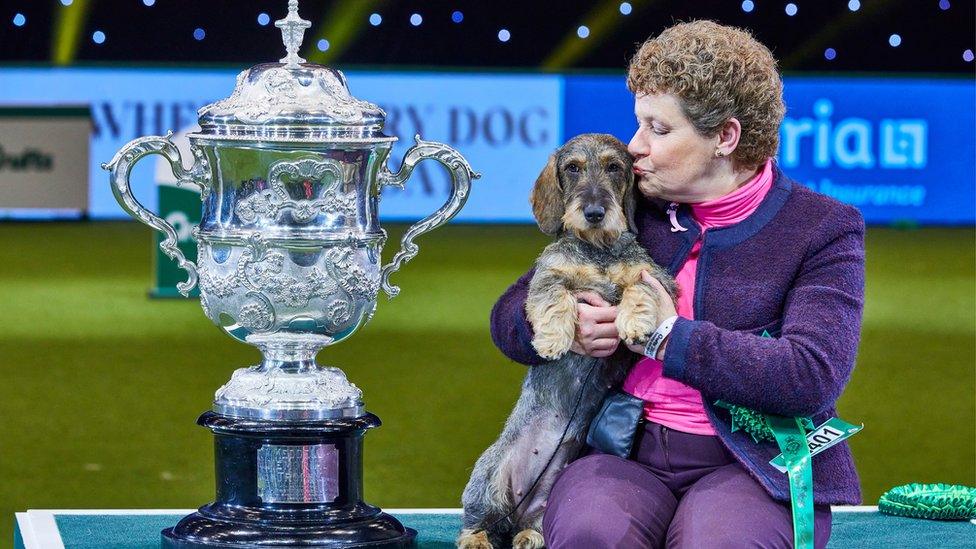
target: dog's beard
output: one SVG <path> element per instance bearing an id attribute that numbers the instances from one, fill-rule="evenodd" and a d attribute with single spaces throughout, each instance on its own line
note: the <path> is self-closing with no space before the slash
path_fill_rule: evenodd
<path id="1" fill-rule="evenodd" d="M 626 220 L 620 207 L 615 204 L 606 210 L 605 217 L 598 226 L 594 226 L 587 222 L 578 203 L 574 201 L 566 211 L 562 219 L 565 228 L 578 238 L 600 248 L 606 248 L 613 245 L 627 229 Z"/>

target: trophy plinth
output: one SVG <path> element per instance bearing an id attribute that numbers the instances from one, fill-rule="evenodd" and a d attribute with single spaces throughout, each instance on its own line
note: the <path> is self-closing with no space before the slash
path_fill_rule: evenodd
<path id="1" fill-rule="evenodd" d="M 177 525 L 162 532 L 163 547 L 168 549 L 262 547 L 343 547 L 396 548 L 411 546 L 417 532 L 403 527 L 399 520 L 362 501 L 362 441 L 366 430 L 380 425 L 380 419 L 369 412 L 355 418 L 308 421 L 260 420 L 233 418 L 206 411 L 197 422 L 215 434 L 217 500 L 181 520 Z"/>
<path id="2" fill-rule="evenodd" d="M 216 392 L 212 410 L 198 420 L 215 434 L 217 499 L 162 533 L 165 547 L 399 547 L 411 544 L 415 533 L 362 500 L 362 440 L 366 430 L 380 425 L 377 417 L 365 411 L 361 392 L 340 369 L 316 365 L 314 357 L 320 349 L 347 339 L 372 319 L 381 287 L 392 299 L 400 290 L 388 278 L 419 252 L 413 239 L 448 222 L 467 201 L 471 180 L 480 177 L 457 151 L 446 145 L 420 139 L 405 154 L 398 172 L 391 172 L 386 165 L 395 137 L 384 134 L 385 114 L 377 105 L 352 97 L 341 71 L 306 62 L 297 55 L 307 23 L 297 15 L 297 0 L 289 0 L 289 16 L 279 21 L 288 55 L 279 63 L 259 64 L 239 74 L 233 94 L 199 110 L 200 131 L 188 135 L 194 163 L 188 170 L 169 136 L 148 136 L 127 143 L 104 168 L 110 170 L 113 193 L 127 214 L 167 235 L 159 247 L 187 271 L 187 280 L 177 285 L 184 297 L 199 282 L 200 303 L 206 316 L 228 336 L 261 349 L 263 363 L 236 371 L 230 381 Z M 192 233 L 199 247 L 196 263 L 185 258 L 178 248 L 176 229 L 137 201 L 128 182 L 133 166 L 141 159 L 155 153 L 167 158 L 179 184 L 199 188 L 202 201 L 201 223 Z M 451 177 L 451 193 L 442 207 L 407 229 L 390 264 L 380 265 L 386 234 L 379 224 L 379 199 L 384 187 L 403 188 L 418 162 L 429 159 L 444 165 Z"/>

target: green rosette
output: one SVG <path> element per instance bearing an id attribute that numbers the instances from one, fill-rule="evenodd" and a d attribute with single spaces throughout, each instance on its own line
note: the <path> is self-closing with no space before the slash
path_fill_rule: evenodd
<path id="1" fill-rule="evenodd" d="M 741 429 L 751 436 L 756 443 L 771 441 L 775 441 L 775 436 L 767 420 L 765 415 L 750 409 L 738 406 L 730 405 L 729 410 L 731 418 L 731 431 L 734 432 Z"/>
<path id="2" fill-rule="evenodd" d="M 976 518 L 976 488 L 958 485 L 912 483 L 893 488 L 882 495 L 878 502 L 879 511 L 884 514 L 907 517 L 937 520 L 966 520 Z"/>
<path id="3" fill-rule="evenodd" d="M 742 430 L 751 436 L 756 443 L 776 440 L 773 430 L 768 420 L 767 415 L 748 408 L 732 404 L 719 400 L 715 404 L 729 411 L 731 418 L 731 432 Z M 812 430 L 814 426 L 810 418 L 798 418 L 805 430 Z"/>

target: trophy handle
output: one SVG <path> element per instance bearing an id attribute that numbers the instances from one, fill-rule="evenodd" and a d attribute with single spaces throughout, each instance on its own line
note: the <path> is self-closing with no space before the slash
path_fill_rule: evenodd
<path id="1" fill-rule="evenodd" d="M 110 180 L 113 193 L 120 205 L 130 216 L 163 233 L 167 236 L 160 245 L 161 250 L 187 272 L 188 277 L 187 281 L 176 284 L 179 291 L 185 298 L 196 284 L 198 278 L 196 265 L 191 261 L 186 259 L 177 246 L 177 234 L 174 227 L 144 207 L 132 193 L 129 180 L 132 168 L 142 158 L 151 154 L 160 154 L 168 160 L 180 186 L 188 184 L 198 187 L 202 196 L 206 197 L 210 175 L 208 161 L 199 149 L 194 149 L 195 163 L 190 170 L 184 169 L 180 152 L 170 139 L 172 131 L 165 136 L 148 136 L 131 141 L 119 151 L 110 162 L 102 164 L 102 168 L 110 171 Z"/>
<path id="2" fill-rule="evenodd" d="M 419 250 L 413 239 L 444 224 L 454 217 L 467 200 L 472 179 L 480 178 L 481 174 L 473 171 L 466 159 L 452 147 L 438 142 L 422 140 L 419 135 L 415 135 L 416 144 L 405 153 L 399 172 L 394 174 L 384 169 L 379 178 L 380 186 L 394 186 L 402 189 L 417 163 L 426 159 L 437 160 L 449 170 L 452 181 L 451 195 L 443 206 L 432 214 L 411 226 L 401 239 L 401 248 L 389 264 L 383 267 L 381 275 L 382 287 L 391 299 L 399 294 L 400 288 L 389 283 L 389 276 L 398 270 L 402 264 L 416 256 Z"/>

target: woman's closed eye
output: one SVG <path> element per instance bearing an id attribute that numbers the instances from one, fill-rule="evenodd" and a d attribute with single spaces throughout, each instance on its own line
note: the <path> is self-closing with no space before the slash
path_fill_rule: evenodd
<path id="1" fill-rule="evenodd" d="M 657 135 L 667 135 L 670 131 L 670 127 L 664 125 L 657 121 L 645 120 L 637 119 L 638 130 L 643 129 L 649 129 L 653 133 Z"/>

